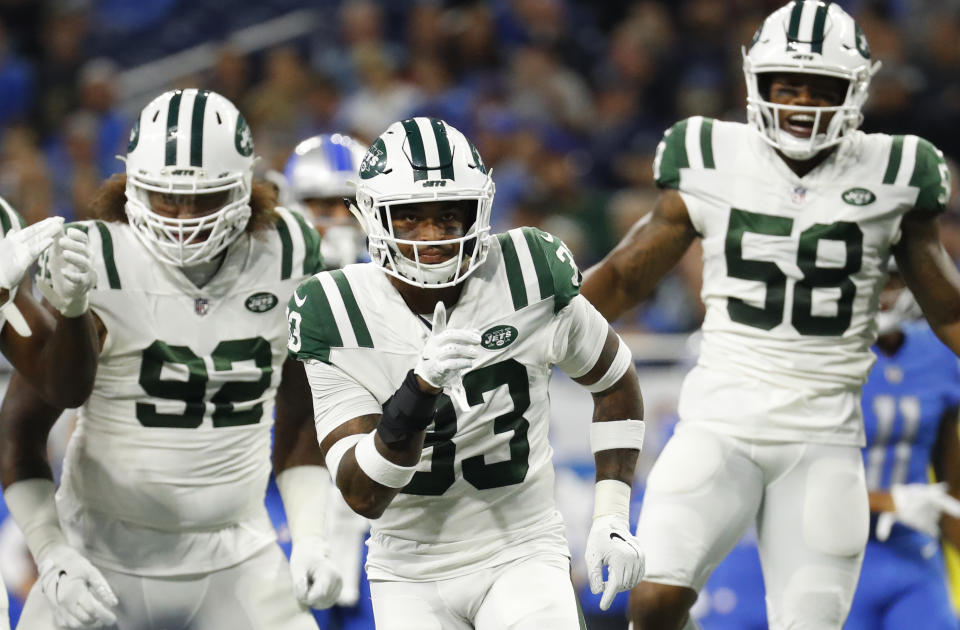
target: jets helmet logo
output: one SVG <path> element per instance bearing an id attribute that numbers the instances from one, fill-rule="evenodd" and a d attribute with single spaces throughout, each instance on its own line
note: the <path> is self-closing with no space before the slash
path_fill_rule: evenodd
<path id="1" fill-rule="evenodd" d="M 378 138 L 369 148 L 360 165 L 360 177 L 363 179 L 369 179 L 377 175 L 385 172 L 387 157 L 386 147 L 382 139 Z"/>

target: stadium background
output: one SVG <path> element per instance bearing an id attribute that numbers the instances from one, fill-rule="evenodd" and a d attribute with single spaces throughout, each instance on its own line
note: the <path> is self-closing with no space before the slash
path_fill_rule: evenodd
<path id="1" fill-rule="evenodd" d="M 259 174 L 280 169 L 297 140 L 320 132 L 348 132 L 367 142 L 394 120 L 418 114 L 442 117 L 469 135 L 493 170 L 497 188 L 493 214 L 495 232 L 517 225 L 536 225 L 565 239 L 584 269 L 610 249 L 630 224 L 653 206 L 652 155 L 664 129 L 678 119 L 695 114 L 733 120 L 745 118 L 740 49 L 766 15 L 783 0 L 708 0 L 579 2 L 574 0 L 385 0 L 381 2 L 313 0 L 0 0 L 0 193 L 32 223 L 51 214 L 85 219 L 88 203 L 102 179 L 123 169 L 115 155 L 123 153 L 133 116 L 153 96 L 174 86 L 215 89 L 235 102 L 254 130 Z M 854 0 L 839 3 L 855 16 L 884 67 L 873 82 L 864 130 L 924 135 L 953 159 L 960 156 L 960 0 Z M 651 427 L 643 462 L 644 473 L 671 431 L 680 382 L 696 343 L 688 337 L 701 320 L 699 251 L 695 246 L 659 287 L 654 298 L 618 322 L 637 358 Z M 554 380 L 554 444 L 562 467 L 558 495 L 567 519 L 575 559 L 580 562 L 591 507 L 592 461 L 583 441 L 589 416 L 589 397 L 561 376 Z M 9 518 L 0 525 L 0 568 L 14 598 L 23 597 L 34 571 Z M 956 187 L 942 225 L 943 238 L 954 260 L 960 260 L 960 199 Z M 739 602 L 708 588 L 698 612 L 732 610 Z M 50 444 L 56 458 L 70 429 L 67 416 Z M 620 611 L 590 627 L 623 628 Z M 585 612 L 600 612 L 585 596 Z"/>

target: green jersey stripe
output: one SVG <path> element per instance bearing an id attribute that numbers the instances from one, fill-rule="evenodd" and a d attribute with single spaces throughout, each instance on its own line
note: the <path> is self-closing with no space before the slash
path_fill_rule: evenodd
<path id="1" fill-rule="evenodd" d="M 541 300 L 545 299 L 554 295 L 555 291 L 553 277 L 545 254 L 543 250 L 537 242 L 537 236 L 532 228 L 524 227 L 522 231 L 532 258 L 538 281 L 540 296 Z"/>
<path id="2" fill-rule="evenodd" d="M 281 214 L 275 223 L 282 247 L 281 262 L 281 280 L 286 280 L 290 278 L 292 274 L 293 252 L 293 245 L 290 232 L 285 220 Z"/>
<path id="3" fill-rule="evenodd" d="M 712 131 L 713 125 L 713 119 L 707 118 L 703 118 L 700 130 L 700 145 L 704 169 L 714 169 L 715 165 L 713 153 Z"/>
<path id="4" fill-rule="evenodd" d="M 804 6 L 804 0 L 795 0 L 791 15 L 787 33 L 787 41 L 797 41 L 799 36 L 799 29 Z"/>
<path id="5" fill-rule="evenodd" d="M 520 310 L 528 305 L 528 298 L 526 289 L 523 279 L 523 274 L 522 269 L 515 246 L 512 239 L 508 233 L 496 235 L 499 242 L 504 262 L 504 269 L 506 274 L 513 303 L 515 310 Z"/>
<path id="6" fill-rule="evenodd" d="M 438 153 L 439 164 L 443 165 L 441 169 L 441 178 L 454 180 L 454 170 L 452 162 L 452 152 L 449 141 L 445 124 L 441 120 L 431 119 L 431 123 L 436 141 Z"/>
<path id="7" fill-rule="evenodd" d="M 891 150 L 887 167 L 883 180 L 883 184 L 894 184 L 899 169 L 902 156 L 902 151 L 904 139 L 903 135 L 895 135 L 893 139 Z"/>
<path id="8" fill-rule="evenodd" d="M 401 122 L 405 130 L 410 147 L 410 155 L 414 173 L 414 181 L 419 181 L 427 178 L 428 174 L 428 170 L 422 167 L 426 165 L 425 149 L 421 132 L 419 126 L 416 121 L 412 119 L 408 119 Z"/>
<path id="9" fill-rule="evenodd" d="M 5 200 L 0 199 L 0 221 L 0 236 L 6 235 L 13 228 L 15 224 L 19 224 L 17 215 Z"/>
<path id="10" fill-rule="evenodd" d="M 165 149 L 165 165 L 175 165 L 177 161 L 178 133 L 177 133 L 179 114 L 182 92 L 178 90 L 174 94 L 170 101 L 168 109 Z"/>
<path id="11" fill-rule="evenodd" d="M 828 3 L 821 3 L 817 8 L 814 21 L 813 30 L 811 38 L 811 51 L 814 53 L 822 54 L 825 21 L 827 16 L 828 8 Z"/>
<path id="12" fill-rule="evenodd" d="M 309 225 L 306 221 L 299 213 L 291 212 L 298 224 L 304 241 L 305 250 L 303 264 L 303 275 L 312 275 L 320 271 L 321 267 L 320 240 L 319 234 L 316 229 Z"/>
<path id="13" fill-rule="evenodd" d="M 341 270 L 335 270 L 330 273 L 338 288 L 349 318 L 350 322 L 352 328 L 359 347 L 374 348 L 373 342 L 366 323 L 345 273 Z"/>
<path id="14" fill-rule="evenodd" d="M 121 289 L 121 284 L 114 256 L 114 249 L 111 235 L 109 229 L 105 223 L 98 220 L 95 223 L 101 237 L 103 258 L 109 285 L 111 289 Z"/>
<path id="15" fill-rule="evenodd" d="M 917 138 L 917 145 L 915 151 L 916 158 L 909 182 L 909 186 L 920 189 L 914 205 L 916 209 L 938 212 L 945 210 L 947 201 L 950 195 L 949 172 L 942 152 L 926 139 Z"/>
<path id="16" fill-rule="evenodd" d="M 203 132 L 206 102 L 209 92 L 208 90 L 202 90 L 197 93 L 194 101 L 192 114 L 191 133 L 190 162 L 191 166 L 202 166 L 203 144 Z"/>

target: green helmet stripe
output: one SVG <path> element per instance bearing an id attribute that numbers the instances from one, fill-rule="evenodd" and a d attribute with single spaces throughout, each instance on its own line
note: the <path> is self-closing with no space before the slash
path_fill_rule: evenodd
<path id="1" fill-rule="evenodd" d="M 443 166 L 441 170 L 441 178 L 454 180 L 454 170 L 452 162 L 452 153 L 447 132 L 446 126 L 441 120 L 435 119 L 430 120 L 436 141 L 438 153 L 439 164 Z"/>
<path id="2" fill-rule="evenodd" d="M 799 29 L 804 6 L 804 0 L 795 0 L 790 19 L 787 35 L 787 43 L 797 41 L 799 37 Z"/>
<path id="3" fill-rule="evenodd" d="M 169 103 L 167 119 L 167 129 L 165 147 L 165 165 L 176 165 L 177 153 L 178 136 L 177 131 L 179 114 L 182 92 L 178 90 L 174 94 Z"/>
<path id="4" fill-rule="evenodd" d="M 428 173 L 426 168 L 423 167 L 426 165 L 425 150 L 423 140 L 419 127 L 416 121 L 412 119 L 402 121 L 410 148 L 411 158 L 414 174 L 414 181 L 419 181 L 427 178 Z"/>
<path id="5" fill-rule="evenodd" d="M 191 133 L 190 166 L 202 166 L 203 140 L 203 129 L 206 103 L 209 92 L 208 90 L 202 90 L 197 93 L 194 102 L 192 116 Z"/>
<path id="6" fill-rule="evenodd" d="M 896 135 L 893 139 L 891 150 L 887 167 L 883 180 L 883 184 L 891 185 L 895 183 L 901 162 L 904 137 L 901 135 Z"/>
<path id="7" fill-rule="evenodd" d="M 825 22 L 828 11 L 828 3 L 821 3 L 817 9 L 813 26 L 811 41 L 811 52 L 815 53 L 822 54 Z"/>

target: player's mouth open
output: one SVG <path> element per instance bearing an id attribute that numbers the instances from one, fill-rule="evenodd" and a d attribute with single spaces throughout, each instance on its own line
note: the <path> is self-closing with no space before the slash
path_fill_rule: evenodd
<path id="1" fill-rule="evenodd" d="M 800 113 L 789 115 L 786 120 L 785 130 L 795 136 L 808 138 L 812 135 L 815 118 L 812 114 Z"/>

